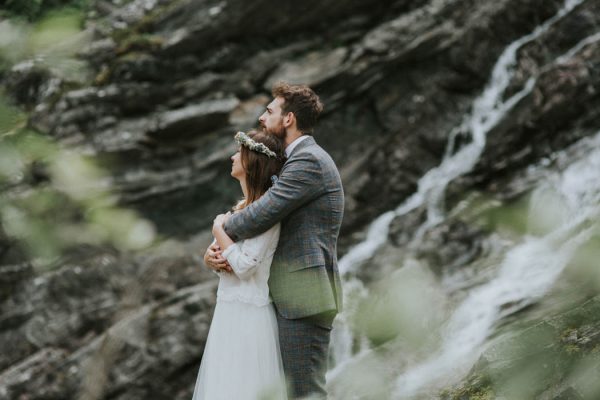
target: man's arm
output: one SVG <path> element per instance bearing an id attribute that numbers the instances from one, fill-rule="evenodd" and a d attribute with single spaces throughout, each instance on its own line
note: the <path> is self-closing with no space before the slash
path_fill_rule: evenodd
<path id="1" fill-rule="evenodd" d="M 322 193 L 325 189 L 322 184 L 322 172 L 320 164 L 311 154 L 306 153 L 295 157 L 286 163 L 277 182 L 259 199 L 238 212 L 234 213 L 224 225 L 225 233 L 235 240 L 245 239 L 259 235 L 284 218 L 290 213 Z"/>

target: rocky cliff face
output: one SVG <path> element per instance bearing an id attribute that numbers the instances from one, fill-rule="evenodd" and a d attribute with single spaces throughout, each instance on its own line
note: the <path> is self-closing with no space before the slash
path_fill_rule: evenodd
<path id="1" fill-rule="evenodd" d="M 34 62 L 22 63 L 4 74 L 3 84 L 14 99 L 31 112 L 29 124 L 67 147 L 92 156 L 110 168 L 110 184 L 121 201 L 155 223 L 160 233 L 181 242 L 156 253 L 125 255 L 105 250 L 83 251 L 76 260 L 64 262 L 58 270 L 39 276 L 26 264 L 1 259 L 2 298 L 1 314 L 0 398 L 75 398 L 81 387 L 86 387 L 83 398 L 140 399 L 190 399 L 214 300 L 215 279 L 190 257 L 209 242 L 205 232 L 215 214 L 224 210 L 239 197 L 239 189 L 229 175 L 233 132 L 251 128 L 270 97 L 269 87 L 279 79 L 310 84 L 321 96 L 326 107 L 315 137 L 333 156 L 341 172 L 346 194 L 346 210 L 340 247 L 342 252 L 362 237 L 361 231 L 374 217 L 398 205 L 416 191 L 419 179 L 445 157 L 451 137 L 456 150 L 474 139 L 457 129 L 491 77 L 495 63 L 507 46 L 554 16 L 564 3 L 558 0 L 461 0 L 380 1 L 376 5 L 361 1 L 272 1 L 136 0 L 127 3 L 98 1 L 85 26 L 95 39 L 81 55 L 92 72 L 88 81 L 59 78 Z M 600 0 L 586 0 L 517 52 L 516 65 L 503 100 L 531 85 L 530 89 L 489 131 L 482 153 L 473 169 L 449 183 L 447 202 L 453 206 L 467 190 L 476 189 L 501 200 L 516 199 L 533 185 L 517 179 L 521 171 L 600 129 L 600 39 Z M 487 240 L 484 233 L 459 221 L 433 229 L 419 251 L 434 264 L 459 268 L 480 256 Z M 407 243 L 425 217 L 425 206 L 394 221 L 388 245 L 390 253 Z M 47 179 L 41 170 L 37 185 Z"/>
<path id="2" fill-rule="evenodd" d="M 232 151 L 230 132 L 251 127 L 267 101 L 271 84 L 279 79 L 308 83 L 321 94 L 327 109 L 316 137 L 333 155 L 342 170 L 348 196 L 348 211 L 344 231 L 354 230 L 414 192 L 416 180 L 441 160 L 450 131 L 460 120 L 488 78 L 495 61 L 507 44 L 527 33 L 556 12 L 562 2 L 493 2 L 384 2 L 375 7 L 359 2 L 306 4 L 301 6 L 262 3 L 249 6 L 233 2 L 209 4 L 197 1 L 133 2 L 87 23 L 98 38 L 83 55 L 96 73 L 95 84 L 69 90 L 69 82 L 44 79 L 43 71 L 17 69 L 7 80 L 27 105 L 36 105 L 32 125 L 68 144 L 117 163 L 113 183 L 125 203 L 134 204 L 168 234 L 185 235 L 203 228 L 218 209 L 236 199 L 237 187 L 227 179 L 228 154 Z M 496 175 L 501 169 L 526 165 L 577 139 L 561 132 L 593 129 L 597 83 L 595 43 L 557 64 L 556 58 L 596 31 L 598 15 L 595 2 L 586 2 L 553 29 L 519 53 L 519 70 L 511 89 L 516 90 L 529 77 L 540 75 L 533 93 L 490 135 L 489 148 L 475 172 L 478 183 Z M 514 145 L 523 149 L 518 155 L 513 154 Z"/>

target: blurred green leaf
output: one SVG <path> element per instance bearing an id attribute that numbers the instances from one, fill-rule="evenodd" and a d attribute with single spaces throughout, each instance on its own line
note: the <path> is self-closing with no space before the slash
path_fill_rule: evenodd
<path id="1" fill-rule="evenodd" d="M 29 21 L 33 21 L 43 16 L 49 11 L 62 8 L 83 10 L 89 6 L 91 0 L 5 0 L 2 10 L 0 10 L 0 16 L 25 19 Z"/>
<path id="2" fill-rule="evenodd" d="M 411 343 L 412 347 L 433 346 L 439 338 L 440 327 L 445 315 L 445 296 L 437 285 L 435 279 L 426 268 L 419 265 L 407 265 L 397 271 L 388 279 L 372 288 L 369 296 L 361 304 L 355 316 L 354 327 L 360 333 L 364 333 L 376 347 L 397 337 Z"/>
<path id="3" fill-rule="evenodd" d="M 9 132 L 25 122 L 26 117 L 25 114 L 15 107 L 9 104 L 2 90 L 0 90 L 0 136 L 4 136 Z"/>
<path id="4" fill-rule="evenodd" d="M 29 40 L 32 52 L 37 52 L 44 51 L 58 43 L 70 38 L 81 30 L 82 17 L 81 13 L 73 10 L 63 10 L 54 12 L 47 16 L 36 24 L 31 33 Z"/>

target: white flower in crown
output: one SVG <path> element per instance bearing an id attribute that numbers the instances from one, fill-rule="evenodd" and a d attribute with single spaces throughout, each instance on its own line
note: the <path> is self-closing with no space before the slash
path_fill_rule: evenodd
<path id="1" fill-rule="evenodd" d="M 276 158 L 277 157 L 276 153 L 271 150 L 265 145 L 263 143 L 259 143 L 255 141 L 251 138 L 245 133 L 241 131 L 236 133 L 235 139 L 238 144 L 243 146 L 253 151 L 261 153 L 267 155 L 268 157 L 272 157 Z"/>

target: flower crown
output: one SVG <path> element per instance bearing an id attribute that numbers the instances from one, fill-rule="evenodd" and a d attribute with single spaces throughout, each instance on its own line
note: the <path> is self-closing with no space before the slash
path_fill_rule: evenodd
<path id="1" fill-rule="evenodd" d="M 240 131 L 236 133 L 235 137 L 234 137 L 237 143 L 253 151 L 261 153 L 267 155 L 268 157 L 272 157 L 276 158 L 277 157 L 276 153 L 271 150 L 265 145 L 257 142 L 251 138 L 245 133 Z"/>

